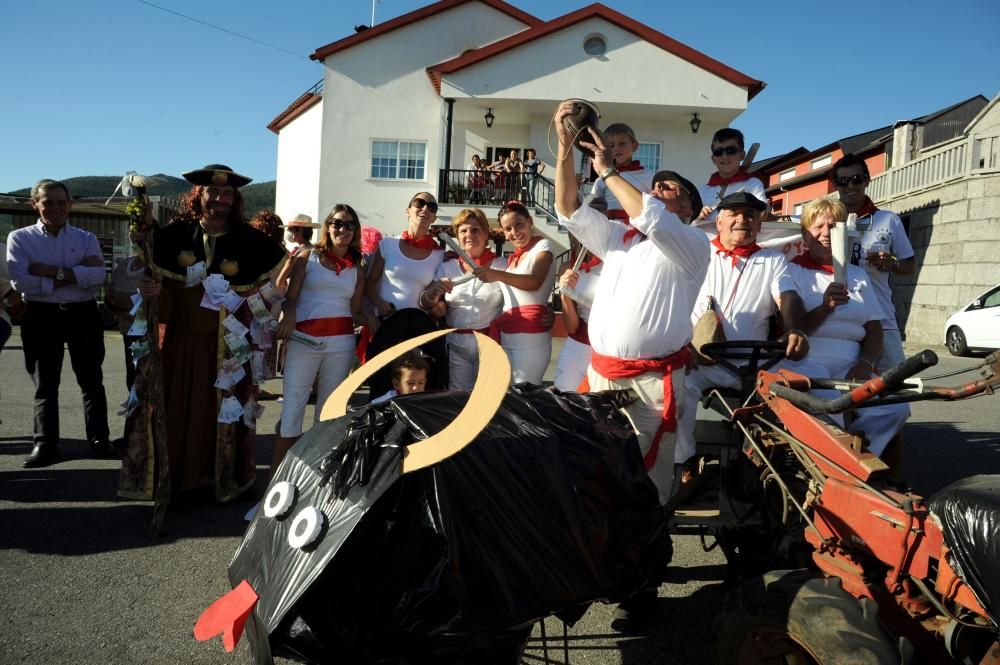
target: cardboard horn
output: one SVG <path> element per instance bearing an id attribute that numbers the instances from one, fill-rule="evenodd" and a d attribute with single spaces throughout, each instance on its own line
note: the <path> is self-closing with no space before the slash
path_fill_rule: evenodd
<path id="1" fill-rule="evenodd" d="M 581 146 L 581 141 L 592 142 L 593 138 L 587 130 L 588 126 L 598 130 L 597 123 L 601 116 L 599 109 L 592 103 L 582 99 L 568 99 L 574 103 L 574 112 L 563 117 L 563 125 L 566 130 L 573 138 L 573 142 L 576 148 L 590 157 L 594 156 L 592 151 Z"/>
<path id="2" fill-rule="evenodd" d="M 451 423 L 439 432 L 406 448 L 402 464 L 402 474 L 433 465 L 459 452 L 478 436 L 492 419 L 507 392 L 511 378 L 511 367 L 505 352 L 494 340 L 480 333 L 474 333 L 479 353 L 479 371 L 465 407 Z M 327 420 L 346 415 L 348 398 L 370 377 L 404 353 L 455 330 L 447 329 L 421 335 L 391 347 L 367 362 L 338 386 L 323 405 L 320 420 Z"/>

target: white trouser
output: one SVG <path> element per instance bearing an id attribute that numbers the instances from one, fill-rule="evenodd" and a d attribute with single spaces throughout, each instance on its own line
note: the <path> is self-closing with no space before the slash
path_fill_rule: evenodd
<path id="1" fill-rule="evenodd" d="M 576 392 L 580 384 L 586 375 L 592 356 L 592 349 L 590 345 L 579 342 L 574 339 L 567 337 L 558 358 L 555 370 L 554 385 L 558 390 L 565 392 Z"/>
<path id="2" fill-rule="evenodd" d="M 313 423 L 319 422 L 319 415 L 326 400 L 334 390 L 350 373 L 355 359 L 353 334 L 318 338 L 326 341 L 326 349 L 316 350 L 293 340 L 288 343 L 284 371 L 283 401 L 279 435 L 283 437 L 296 437 L 302 434 L 304 415 L 313 384 L 318 375 L 317 398 Z"/>
<path id="3" fill-rule="evenodd" d="M 450 333 L 447 338 L 447 345 L 449 361 L 449 389 L 456 390 L 471 391 L 474 386 L 478 372 L 479 364 L 479 350 L 474 334 L 466 334 Z"/>
<path id="4" fill-rule="evenodd" d="M 645 458 L 661 425 L 663 412 L 663 372 L 648 372 L 633 378 L 609 380 L 590 368 L 587 373 L 591 391 L 631 389 L 639 399 L 625 410 L 636 432 L 640 452 Z M 655 461 L 647 473 L 657 489 L 661 506 L 669 499 L 673 477 L 675 433 L 663 432 Z M 671 377 L 678 421 L 683 417 L 685 405 L 681 398 L 684 380 L 684 368 L 674 370 Z"/>
<path id="5" fill-rule="evenodd" d="M 740 388 L 740 383 L 736 375 L 719 365 L 712 366 L 702 366 L 686 375 L 684 379 L 684 389 L 681 400 L 684 405 L 683 415 L 679 415 L 678 420 L 676 451 L 674 461 L 678 463 L 683 463 L 696 453 L 696 443 L 694 434 L 699 401 L 705 390 L 715 387 Z"/>
<path id="6" fill-rule="evenodd" d="M 883 330 L 883 348 L 881 356 L 877 364 L 879 373 L 883 373 L 887 370 L 903 362 L 906 358 L 902 345 L 901 335 L 898 329 L 892 330 Z"/>
<path id="7" fill-rule="evenodd" d="M 551 347 L 552 341 L 551 332 L 539 333 L 501 333 L 501 344 L 508 356 L 512 370 L 512 384 L 525 383 L 540 385 L 551 358 Z"/>

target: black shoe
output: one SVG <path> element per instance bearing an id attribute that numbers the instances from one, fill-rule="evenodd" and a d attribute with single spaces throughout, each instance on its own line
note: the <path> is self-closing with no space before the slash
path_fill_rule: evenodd
<path id="1" fill-rule="evenodd" d="M 619 604 L 610 626 L 616 631 L 628 634 L 641 634 L 645 628 L 649 619 L 652 615 L 657 597 L 657 590 L 652 588 L 641 590 Z"/>
<path id="2" fill-rule="evenodd" d="M 32 451 L 22 464 L 23 468 L 38 468 L 48 466 L 56 462 L 59 458 L 59 453 L 57 445 L 48 443 L 36 443 Z"/>
<path id="3" fill-rule="evenodd" d="M 109 458 L 117 456 L 116 448 L 114 444 L 107 439 L 96 439 L 90 442 L 90 448 L 93 455 L 99 458 Z"/>

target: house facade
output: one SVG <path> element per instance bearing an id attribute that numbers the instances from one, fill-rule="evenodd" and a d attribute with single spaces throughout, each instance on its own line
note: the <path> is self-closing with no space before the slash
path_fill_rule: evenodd
<path id="1" fill-rule="evenodd" d="M 602 125 L 624 121 L 636 130 L 642 160 L 648 168 L 675 167 L 695 182 L 703 182 L 712 169 L 708 150 L 712 132 L 733 122 L 764 84 L 598 3 L 546 23 L 500 0 L 444 0 L 317 49 L 312 58 L 323 63 L 323 82 L 297 100 L 268 126 L 278 134 L 277 213 L 283 217 L 303 212 L 319 218 L 337 202 L 347 201 L 357 209 L 364 222 L 392 235 L 404 230 L 404 209 L 414 192 L 429 191 L 445 204 L 438 216 L 444 220 L 465 205 L 464 196 L 448 187 L 476 154 L 485 157 L 534 147 L 550 178 L 554 173 L 555 135 L 549 130 L 553 109 L 563 98 L 584 97 L 602 109 Z M 543 219 L 552 213 L 542 205 L 535 211 Z M 536 224 L 544 231 L 554 232 L 555 226 Z M 701 130 L 691 131 L 695 113 Z M 564 247 L 567 241 L 556 233 L 553 238 Z"/>

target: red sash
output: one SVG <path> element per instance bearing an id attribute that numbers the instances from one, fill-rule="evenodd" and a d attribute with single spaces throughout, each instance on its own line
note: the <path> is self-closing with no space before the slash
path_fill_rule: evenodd
<path id="1" fill-rule="evenodd" d="M 592 353 L 591 366 L 599 375 L 611 380 L 636 377 L 649 372 L 663 372 L 663 412 L 662 421 L 644 458 L 645 467 L 647 471 L 654 466 L 663 432 L 675 432 L 677 427 L 676 404 L 673 392 L 671 377 L 673 371 L 683 368 L 691 362 L 690 349 L 686 346 L 668 357 L 651 359 L 622 359 L 602 355 L 595 351 Z"/>
<path id="2" fill-rule="evenodd" d="M 805 268 L 815 270 L 822 271 L 831 274 L 835 273 L 832 265 L 818 263 L 807 254 L 801 254 L 791 259 L 791 262 L 799 265 Z"/>
<path id="3" fill-rule="evenodd" d="M 413 238 L 408 231 L 404 231 L 401 235 L 401 240 L 414 247 L 430 250 L 442 250 L 442 248 L 432 236 L 426 235 L 420 238 Z"/>
<path id="4" fill-rule="evenodd" d="M 500 332 L 509 334 L 526 333 L 537 333 L 546 332 L 550 329 L 542 325 L 542 317 L 547 314 L 548 308 L 544 305 L 523 305 L 504 312 L 494 321 Z"/>
<path id="5" fill-rule="evenodd" d="M 716 253 L 731 258 L 733 268 L 738 265 L 738 257 L 747 259 L 762 248 L 755 242 L 750 245 L 744 246 L 738 246 L 732 249 L 725 248 L 717 236 L 712 239 L 711 243 L 716 249 Z"/>
<path id="6" fill-rule="evenodd" d="M 590 344 L 588 326 L 587 321 L 580 319 L 576 332 L 570 334 L 569 337 L 581 344 L 589 346 Z"/>
<path id="7" fill-rule="evenodd" d="M 354 330 L 354 325 L 352 317 L 330 317 L 326 318 L 314 319 L 296 322 L 296 330 L 315 337 L 321 337 L 353 334 Z"/>
<path id="8" fill-rule="evenodd" d="M 542 238 L 542 236 L 534 236 L 528 243 L 521 247 L 516 249 L 512 254 L 508 256 L 508 268 L 516 267 L 521 257 L 536 245 Z"/>
<path id="9" fill-rule="evenodd" d="M 710 186 L 719 186 L 733 184 L 731 183 L 743 182 L 755 177 L 747 173 L 745 169 L 740 167 L 734 175 L 728 178 L 724 178 L 717 172 L 712 174 L 707 184 Z"/>

